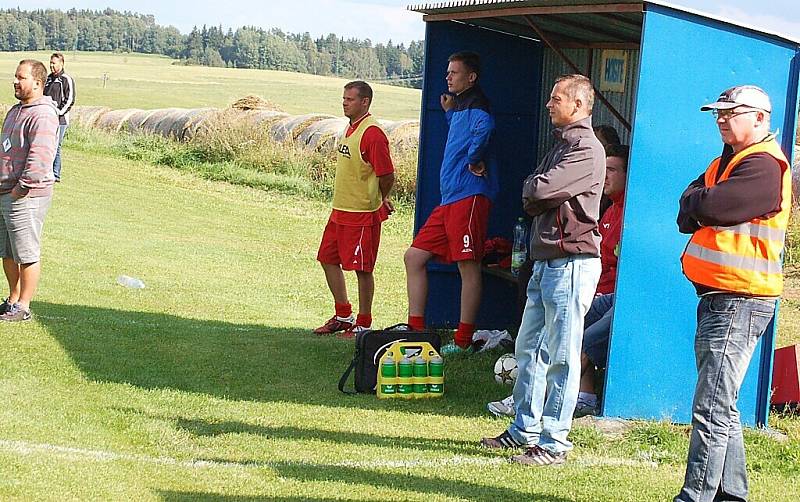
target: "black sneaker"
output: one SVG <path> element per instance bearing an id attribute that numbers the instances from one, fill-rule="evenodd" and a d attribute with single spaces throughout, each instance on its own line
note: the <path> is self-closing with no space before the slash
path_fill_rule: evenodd
<path id="1" fill-rule="evenodd" d="M 32 316 L 30 311 L 23 309 L 19 303 L 15 303 L 2 315 L 0 315 L 0 321 L 7 322 L 22 322 L 30 320 Z"/>
<path id="2" fill-rule="evenodd" d="M 12 305 L 9 301 L 9 298 L 7 298 L 1 303 L 0 304 L 0 316 L 5 314 L 6 313 L 11 309 Z"/>
<path id="3" fill-rule="evenodd" d="M 496 437 L 485 437 L 480 440 L 480 445 L 487 448 L 496 449 L 505 448 L 512 449 L 525 447 L 530 445 L 519 442 L 506 430 L 503 433 Z"/>
<path id="4" fill-rule="evenodd" d="M 523 454 L 512 456 L 510 460 L 512 463 L 516 463 L 524 465 L 539 466 L 561 465 L 566 462 L 567 452 L 555 453 L 543 448 L 538 445 L 534 445 L 526 450 Z"/>

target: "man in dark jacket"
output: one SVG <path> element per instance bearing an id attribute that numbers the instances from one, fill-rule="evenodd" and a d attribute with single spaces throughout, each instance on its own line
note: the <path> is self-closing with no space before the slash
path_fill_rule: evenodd
<path id="1" fill-rule="evenodd" d="M 593 131 L 591 121 L 594 92 L 591 82 L 583 75 L 567 75 L 557 79 L 546 106 L 555 129 L 556 144 L 523 184 L 523 208 L 533 217 L 530 248 L 533 271 L 527 290 L 528 299 L 516 342 L 515 354 L 518 362 L 518 374 L 513 393 L 516 410 L 515 421 L 500 436 L 484 438 L 480 443 L 490 448 L 514 448 L 527 447 L 524 453 L 512 457 L 512 461 L 526 465 L 551 465 L 564 463 L 572 445 L 567 439 L 579 391 L 581 347 L 585 316 L 591 304 L 601 271 L 598 224 L 600 200 L 605 174 L 605 153 Z"/>
<path id="2" fill-rule="evenodd" d="M 48 76 L 45 85 L 44 94 L 48 96 L 55 102 L 58 113 L 59 122 L 58 133 L 58 146 L 53 165 L 53 170 L 56 182 L 60 182 L 61 164 L 61 144 L 66 130 L 69 124 L 69 112 L 74 103 L 75 97 L 75 87 L 73 79 L 64 72 L 64 57 L 62 53 L 57 52 L 51 55 L 50 62 L 50 68 L 51 72 Z"/>
<path id="3" fill-rule="evenodd" d="M 764 90 L 751 84 L 725 89 L 716 101 L 701 107 L 701 111 L 711 111 L 724 145 L 720 156 L 712 160 L 705 172 L 689 185 L 681 196 L 677 221 L 680 232 L 692 235 L 681 258 L 683 273 L 694 286 L 699 297 L 694 347 L 698 374 L 692 408 L 692 426 L 684 483 L 674 502 L 739 501 L 748 500 L 748 485 L 744 444 L 737 398 L 756 345 L 773 320 L 777 301 L 783 290 L 782 260 L 785 237 L 791 211 L 791 165 L 770 130 L 771 102 Z"/>
<path id="4" fill-rule="evenodd" d="M 489 210 L 498 190 L 498 174 L 490 145 L 495 123 L 489 108 L 489 102 L 477 84 L 480 71 L 479 56 L 473 52 L 464 51 L 450 55 L 446 79 L 449 93 L 441 96 L 440 101 L 449 127 L 440 172 L 441 204 L 434 209 L 406 252 L 404 258 L 406 270 L 409 307 L 408 324 L 419 331 L 425 328 L 424 311 L 427 299 L 427 278 L 426 263 L 433 257 L 444 263 L 457 263 L 462 282 L 459 325 L 455 337 L 455 344 L 463 349 L 470 346 L 475 327 L 474 323 L 480 302 L 482 281 L 480 265 L 487 232 Z"/>

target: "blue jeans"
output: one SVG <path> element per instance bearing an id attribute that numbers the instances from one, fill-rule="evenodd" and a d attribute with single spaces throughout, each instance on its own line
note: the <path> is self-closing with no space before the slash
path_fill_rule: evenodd
<path id="1" fill-rule="evenodd" d="M 600 258 L 583 255 L 534 262 L 532 275 L 527 287 L 527 301 L 516 343 L 515 353 L 518 363 L 518 374 L 513 393 L 517 415 L 508 432 L 519 442 L 538 445 L 555 453 L 568 452 L 573 446 L 567 439 L 577 398 L 580 378 L 580 357 L 583 333 L 584 317 L 592 301 L 601 270 Z"/>
<path id="2" fill-rule="evenodd" d="M 600 368 L 605 368 L 607 361 L 611 324 L 614 311 L 614 293 L 597 296 L 593 299 L 591 306 L 584 319 L 585 329 L 583 336 L 583 341 L 582 350 L 588 357 L 592 364 Z"/>
<path id="3" fill-rule="evenodd" d="M 61 145 L 65 132 L 69 125 L 59 125 L 58 130 L 58 143 L 53 165 L 53 172 L 56 180 L 60 180 L 61 172 Z"/>
<path id="4" fill-rule="evenodd" d="M 698 322 L 695 340 L 695 351 L 698 377 L 693 404 L 692 427 L 684 485 L 674 502 L 746 501 L 748 494 L 745 454 L 739 411 L 736 406 L 738 393 L 759 337 L 764 333 L 774 315 L 776 301 L 746 297 L 730 294 L 711 294 L 701 298 L 697 311 Z"/>

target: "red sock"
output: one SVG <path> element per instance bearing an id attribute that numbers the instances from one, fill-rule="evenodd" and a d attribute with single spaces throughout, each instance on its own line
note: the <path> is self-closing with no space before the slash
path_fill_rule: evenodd
<path id="1" fill-rule="evenodd" d="M 414 331 L 425 331 L 425 325 L 424 316 L 416 316 L 408 315 L 408 323 Z"/>
<path id="2" fill-rule="evenodd" d="M 367 328 L 371 327 L 372 319 L 371 314 L 366 314 L 358 313 L 356 321 L 356 325 Z"/>
<path id="3" fill-rule="evenodd" d="M 473 336 L 475 329 L 474 324 L 471 324 L 459 322 L 459 325 L 455 335 L 454 340 L 455 344 L 462 348 L 467 348 L 471 345 Z"/>
<path id="4" fill-rule="evenodd" d="M 352 314 L 352 306 L 350 303 L 342 304 L 335 303 L 335 313 L 337 317 L 344 318 L 349 318 Z"/>

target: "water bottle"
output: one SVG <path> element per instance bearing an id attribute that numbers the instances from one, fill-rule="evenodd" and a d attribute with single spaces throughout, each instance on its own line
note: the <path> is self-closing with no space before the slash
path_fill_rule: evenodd
<path id="1" fill-rule="evenodd" d="M 441 356 L 436 355 L 430 359 L 429 370 L 429 384 L 428 389 L 431 394 L 437 395 L 441 395 L 443 391 L 444 374 L 443 367 L 444 362 Z"/>
<path id="2" fill-rule="evenodd" d="M 520 217 L 514 227 L 514 238 L 512 252 L 512 257 L 511 270 L 512 276 L 517 277 L 521 268 L 525 263 L 527 256 L 526 229 L 524 218 Z"/>
<path id="3" fill-rule="evenodd" d="M 402 398 L 413 398 L 413 365 L 412 361 L 408 356 L 404 356 L 398 363 L 397 395 Z"/>
<path id="4" fill-rule="evenodd" d="M 418 397 L 424 397 L 424 394 L 428 394 L 428 386 L 427 382 L 428 372 L 428 363 L 422 356 L 418 356 L 413 359 L 413 393 Z"/>
<path id="5" fill-rule="evenodd" d="M 124 275 L 120 275 L 117 279 L 117 283 L 122 286 L 129 288 L 136 289 L 144 289 L 145 285 L 144 282 L 137 278 Z"/>
<path id="6" fill-rule="evenodd" d="M 393 358 L 390 356 L 385 358 L 381 366 L 381 377 L 382 375 L 381 393 L 385 395 L 394 395 L 396 392 L 396 387 L 397 367 Z"/>

